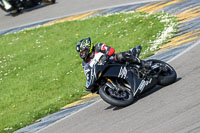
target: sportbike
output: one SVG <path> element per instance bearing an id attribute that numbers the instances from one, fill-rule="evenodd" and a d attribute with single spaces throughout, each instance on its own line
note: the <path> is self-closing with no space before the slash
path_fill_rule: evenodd
<path id="1" fill-rule="evenodd" d="M 84 71 L 87 76 L 87 79 L 89 79 L 88 83 L 92 93 L 98 93 L 103 100 L 108 103 L 114 106 L 121 107 L 127 106 L 131 104 L 135 101 L 136 97 L 138 97 L 143 93 L 153 88 L 157 85 L 166 86 L 175 82 L 177 78 L 177 76 L 176 72 L 172 66 L 171 66 L 167 63 L 159 60 L 153 59 L 146 60 L 150 65 L 150 67 L 146 68 L 144 67 L 140 64 L 121 63 L 115 62 L 113 60 L 109 60 L 105 62 L 100 61 L 103 56 L 102 52 L 97 54 L 94 55 L 96 56 L 92 59 L 91 63 L 87 63 L 84 68 Z M 140 52 L 135 56 L 139 57 Z"/>

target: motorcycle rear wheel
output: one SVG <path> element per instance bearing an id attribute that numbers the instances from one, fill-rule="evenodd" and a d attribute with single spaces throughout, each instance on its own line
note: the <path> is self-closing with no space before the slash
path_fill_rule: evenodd
<path id="1" fill-rule="evenodd" d="M 147 61 L 152 61 L 152 64 L 154 64 L 158 63 L 162 65 L 166 66 L 167 69 L 169 69 L 165 72 L 161 72 L 159 76 L 158 77 L 158 85 L 165 86 L 169 85 L 175 82 L 177 78 L 177 75 L 175 70 L 172 66 L 165 62 L 158 60 L 152 59 Z"/>
<path id="2" fill-rule="evenodd" d="M 106 85 L 105 85 L 99 89 L 99 93 L 101 98 L 106 102 L 114 106 L 120 107 L 124 107 L 129 105 L 133 103 L 134 101 L 134 97 L 131 91 L 127 88 L 125 91 L 126 95 L 127 95 L 126 98 L 118 98 L 111 96 L 111 95 L 108 90 L 109 89 L 111 89 Z"/>

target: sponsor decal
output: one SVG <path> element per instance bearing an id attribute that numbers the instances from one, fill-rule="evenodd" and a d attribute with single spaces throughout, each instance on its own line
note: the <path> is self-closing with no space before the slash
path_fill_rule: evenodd
<path id="1" fill-rule="evenodd" d="M 124 67 L 121 67 L 120 70 L 118 77 L 120 78 L 124 78 L 125 79 L 127 75 L 127 71 L 126 67 L 122 68 Z"/>
<path id="2" fill-rule="evenodd" d="M 144 80 L 142 80 L 139 86 L 134 94 L 135 95 L 138 91 L 139 89 L 141 93 L 144 89 L 145 87 L 146 86 L 150 83 L 152 82 L 152 77 L 151 79 L 146 81 Z"/>

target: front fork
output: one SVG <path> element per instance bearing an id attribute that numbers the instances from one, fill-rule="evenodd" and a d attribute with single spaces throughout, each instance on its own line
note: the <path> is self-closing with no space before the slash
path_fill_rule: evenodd
<path id="1" fill-rule="evenodd" d="M 110 94 L 112 96 L 116 98 L 125 98 L 127 96 L 127 92 L 126 94 L 125 90 L 118 86 L 114 83 L 113 82 L 111 79 L 107 78 L 107 80 L 106 85 L 110 88 L 112 89 L 108 89 L 108 91 Z"/>
<path id="2" fill-rule="evenodd" d="M 115 85 L 111 79 L 107 78 L 107 80 L 106 85 L 113 89 L 113 90 L 118 91 L 119 91 L 119 88 Z"/>

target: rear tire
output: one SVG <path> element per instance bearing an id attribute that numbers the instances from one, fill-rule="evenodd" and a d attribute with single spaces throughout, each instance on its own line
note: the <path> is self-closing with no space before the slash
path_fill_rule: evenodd
<path id="1" fill-rule="evenodd" d="M 125 98 L 119 99 L 115 97 L 112 97 L 109 93 L 107 89 L 108 89 L 110 88 L 106 85 L 105 85 L 99 89 L 99 93 L 102 99 L 106 102 L 114 106 L 120 107 L 124 107 L 129 105 L 133 103 L 134 101 L 134 97 L 131 91 L 127 88 L 127 90 L 125 90 L 125 91 L 127 95 L 127 97 Z"/>
<path id="2" fill-rule="evenodd" d="M 149 60 L 147 61 L 152 61 L 154 65 L 156 63 L 157 63 L 165 65 L 168 69 L 168 71 L 166 72 L 161 72 L 158 78 L 158 85 L 165 86 L 169 85 L 175 82 L 177 78 L 177 75 L 175 70 L 172 66 L 165 62 L 158 60 L 157 60 L 151 59 L 153 60 Z"/>

